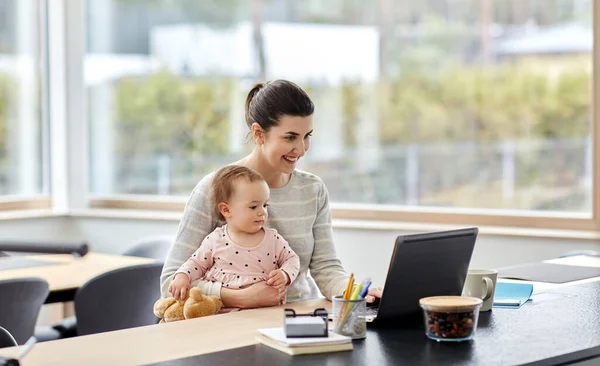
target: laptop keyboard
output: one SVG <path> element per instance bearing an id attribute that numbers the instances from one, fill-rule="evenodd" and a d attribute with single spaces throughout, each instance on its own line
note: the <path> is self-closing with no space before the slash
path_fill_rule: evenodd
<path id="1" fill-rule="evenodd" d="M 377 316 L 379 307 L 367 307 L 363 313 L 364 315 L 367 319 L 367 321 L 371 321 Z M 328 320 L 331 321 L 333 320 L 333 313 L 329 312 L 328 316 Z"/>
<path id="2" fill-rule="evenodd" d="M 378 312 L 378 307 L 367 307 L 365 311 L 365 315 L 368 316 L 376 316 Z"/>

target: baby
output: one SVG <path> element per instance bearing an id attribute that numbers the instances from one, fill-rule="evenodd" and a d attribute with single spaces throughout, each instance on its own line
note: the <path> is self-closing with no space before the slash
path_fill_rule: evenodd
<path id="1" fill-rule="evenodd" d="M 176 273 L 173 281 L 169 287 L 169 291 L 175 299 L 186 299 L 192 281 L 199 279 L 221 282 L 224 288 L 240 289 L 261 281 L 274 280 L 272 285 L 281 290 L 289 286 L 298 275 L 300 265 L 298 256 L 289 246 L 285 239 L 278 234 L 276 230 L 263 227 L 268 217 L 267 209 L 270 190 L 262 176 L 253 170 L 242 166 L 230 165 L 217 171 L 212 181 L 211 200 L 214 205 L 215 214 L 226 221 L 225 225 L 216 229 L 205 237 L 201 245 Z"/>

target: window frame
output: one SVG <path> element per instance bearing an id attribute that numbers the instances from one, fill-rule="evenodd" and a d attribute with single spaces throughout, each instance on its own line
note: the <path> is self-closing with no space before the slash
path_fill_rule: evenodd
<path id="1" fill-rule="evenodd" d="M 0 199 L 0 212 L 5 211 L 27 210 L 46 209 L 50 209 L 52 206 L 52 202 L 49 196 L 40 195 L 42 196 L 2 196 Z"/>
<path id="2" fill-rule="evenodd" d="M 48 209 L 52 208 L 50 180 L 50 173 L 49 162 L 50 158 L 49 149 L 49 134 L 50 130 L 49 125 L 49 69 L 48 65 L 50 52 L 48 45 L 49 22 L 48 19 L 48 0 L 38 1 L 40 7 L 39 12 L 39 38 L 41 59 L 39 61 L 41 77 L 41 94 L 40 98 L 41 106 L 41 129 L 42 171 L 41 173 L 43 182 L 45 186 L 42 193 L 33 195 L 0 195 L 0 212 L 5 211 L 27 210 Z"/>

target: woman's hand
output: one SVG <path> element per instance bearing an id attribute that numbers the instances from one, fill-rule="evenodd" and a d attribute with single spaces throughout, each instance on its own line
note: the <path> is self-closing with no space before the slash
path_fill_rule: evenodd
<path id="1" fill-rule="evenodd" d="M 368 292 L 366 298 L 366 302 L 368 303 L 372 303 L 376 301 L 376 299 L 380 299 L 382 297 L 383 289 L 384 288 L 380 287 L 373 288 L 372 287 L 368 289 Z"/>
<path id="2" fill-rule="evenodd" d="M 236 290 L 221 288 L 221 299 L 226 307 L 252 308 L 274 306 L 279 305 L 285 296 L 285 290 L 280 292 L 276 287 L 270 286 L 264 281 L 262 281 L 240 290 Z"/>
<path id="3" fill-rule="evenodd" d="M 184 300 L 187 298 L 187 294 L 190 286 L 190 282 L 189 278 L 186 274 L 182 273 L 178 273 L 170 285 L 168 290 L 171 294 L 175 300 Z"/>
<path id="4" fill-rule="evenodd" d="M 245 294 L 249 302 L 250 307 L 257 307 L 272 306 L 279 305 L 283 299 L 285 294 L 285 290 L 273 286 L 269 286 L 266 282 L 262 281 L 254 284 L 250 286 L 245 289 Z"/>

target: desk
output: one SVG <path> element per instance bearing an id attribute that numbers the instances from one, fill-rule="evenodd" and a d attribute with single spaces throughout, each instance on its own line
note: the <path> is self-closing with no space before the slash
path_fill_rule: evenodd
<path id="1" fill-rule="evenodd" d="M 46 301 L 47 305 L 49 303 L 72 301 L 76 290 L 87 281 L 96 276 L 108 271 L 128 266 L 154 262 L 153 259 L 96 253 L 92 252 L 83 257 L 74 257 L 70 255 L 45 255 L 27 256 L 26 258 L 35 259 L 45 261 L 54 261 L 62 263 L 57 265 L 40 266 L 0 271 L 0 280 L 28 277 L 38 277 L 47 281 L 50 289 L 50 293 Z"/>
<path id="2" fill-rule="evenodd" d="M 317 300 L 276 307 L 242 311 L 173 323 L 155 325 L 37 344 L 22 362 L 23 366 L 52 365 L 132 365 L 149 364 L 201 355 L 194 364 L 210 364 L 215 361 L 228 365 L 240 365 L 289 363 L 299 364 L 308 359 L 315 363 L 342 364 L 347 361 L 365 364 L 392 363 L 401 364 L 440 363 L 460 365 L 508 365 L 535 361 L 539 365 L 554 365 L 552 357 L 562 357 L 573 352 L 595 354 L 600 346 L 600 282 L 561 287 L 559 292 L 573 294 L 570 298 L 545 301 L 535 305 L 526 303 L 519 309 L 498 309 L 481 314 L 477 335 L 475 341 L 456 344 L 443 344 L 426 339 L 422 327 L 388 330 L 369 330 L 366 342 L 357 342 L 354 351 L 344 354 L 338 354 L 289 357 L 256 344 L 255 338 L 258 328 L 281 326 L 284 307 L 289 307 L 302 312 L 310 311 L 317 307 L 331 307 L 327 300 Z M 0 349 L 0 354 L 15 357 L 19 348 Z"/>
<path id="3" fill-rule="evenodd" d="M 534 366 L 583 365 L 578 363 L 592 357 L 600 357 L 600 282 L 562 288 L 560 292 L 566 292 L 576 296 L 570 301 L 545 302 L 538 305 L 528 304 L 519 309 L 495 309 L 491 312 L 481 313 L 477 333 L 473 341 L 460 343 L 440 343 L 426 339 L 422 326 L 405 326 L 401 329 L 387 329 L 369 330 L 365 341 L 354 341 L 354 351 L 315 355 L 290 356 L 262 345 L 254 345 L 208 354 L 157 363 L 152 366 L 225 365 L 232 366 L 271 365 L 304 365 L 309 366 L 328 365 L 372 365 L 383 366 L 392 365 L 479 366 L 500 366 L 521 365 Z M 600 358 L 595 358 L 586 365 L 600 365 Z"/>

